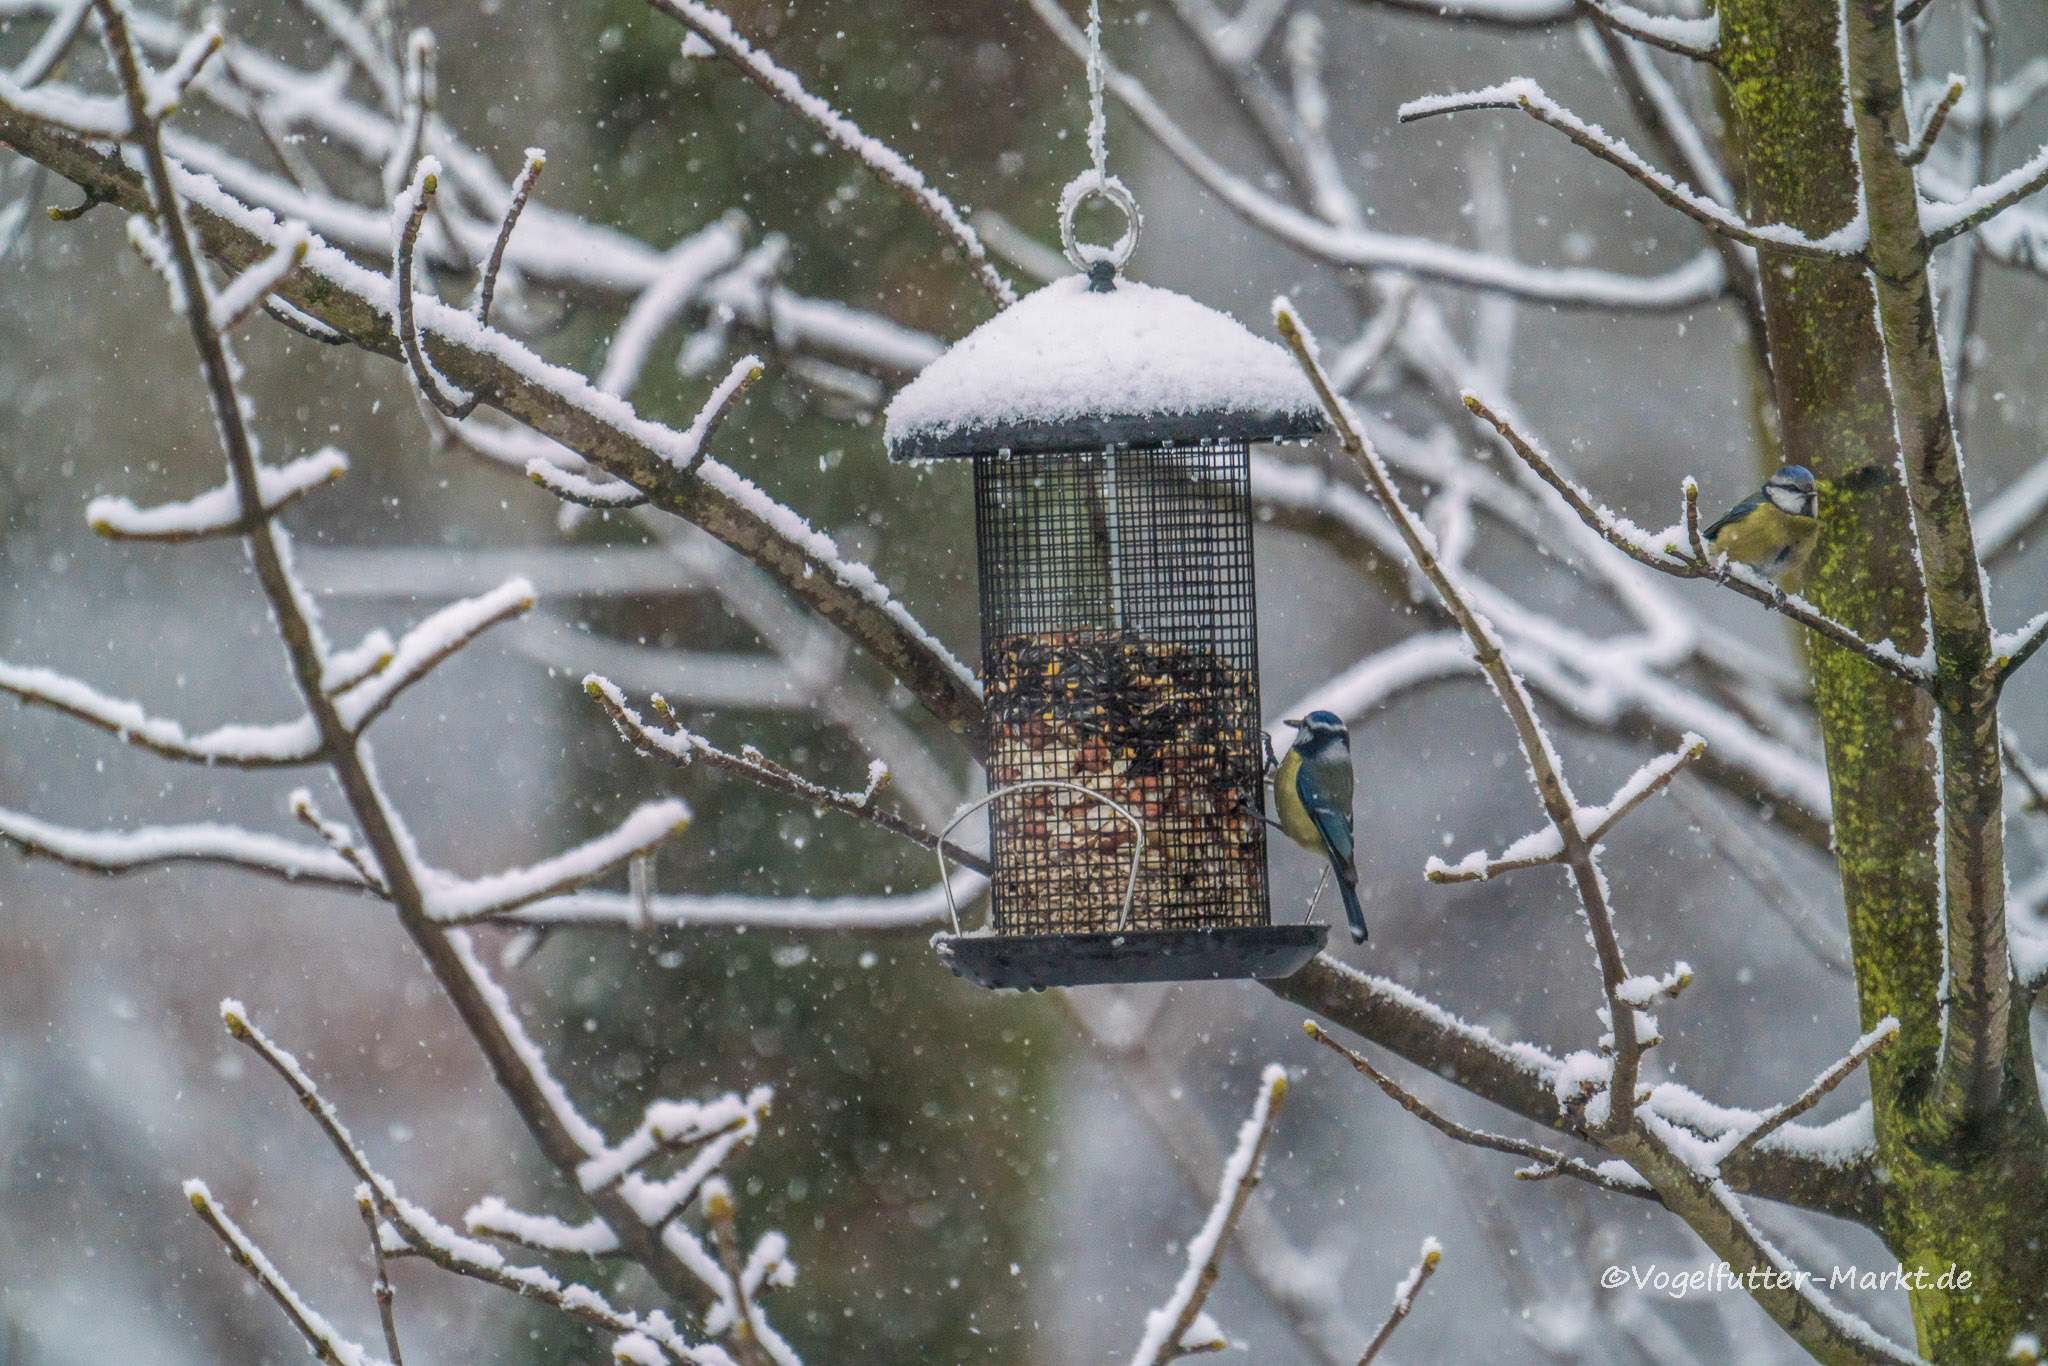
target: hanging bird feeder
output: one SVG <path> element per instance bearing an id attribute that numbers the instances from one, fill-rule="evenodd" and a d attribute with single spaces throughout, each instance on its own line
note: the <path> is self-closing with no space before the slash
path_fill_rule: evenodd
<path id="1" fill-rule="evenodd" d="M 986 987 L 1039 988 L 1055 985 L 1290 975 L 1323 945 L 1325 925 L 1270 923 L 1248 444 L 1308 437 L 1324 426 L 1315 395 L 1287 353 L 1222 314 L 1178 294 L 1119 278 L 1138 235 L 1138 208 L 1118 180 L 1089 172 L 1070 186 L 1060 206 L 1063 243 L 1081 273 L 1046 286 L 972 332 L 902 389 L 888 410 L 884 437 L 893 461 L 973 460 L 987 746 L 986 769 L 988 807 L 993 870 L 989 927 L 938 935 L 936 946 L 954 971 Z M 1074 241 L 1073 210 L 1094 195 L 1123 210 L 1128 227 L 1109 249 Z"/>

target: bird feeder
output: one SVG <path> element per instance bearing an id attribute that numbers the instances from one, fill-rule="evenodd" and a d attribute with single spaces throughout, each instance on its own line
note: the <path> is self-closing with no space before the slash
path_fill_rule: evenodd
<path id="1" fill-rule="evenodd" d="M 888 410 L 884 437 L 893 461 L 972 460 L 987 747 L 992 919 L 986 929 L 939 934 L 934 944 L 956 974 L 1000 988 L 1290 975 L 1323 944 L 1325 925 L 1270 923 L 1249 443 L 1308 437 L 1324 426 L 1316 397 L 1289 355 L 1225 315 L 1178 294 L 1118 278 L 1136 238 L 1137 208 L 1113 177 L 1069 192 L 1062 206 L 1063 239 L 1081 272 L 1046 286 L 973 331 L 900 391 Z M 1123 208 L 1129 227 L 1113 248 L 1075 246 L 1071 209 L 1091 192 Z"/>

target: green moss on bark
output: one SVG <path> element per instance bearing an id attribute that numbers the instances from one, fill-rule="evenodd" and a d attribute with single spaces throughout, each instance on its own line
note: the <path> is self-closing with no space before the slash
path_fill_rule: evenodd
<path id="1" fill-rule="evenodd" d="M 1941 1049 L 1942 908 L 1936 859 L 1939 791 L 1930 699 L 1833 646 L 1813 641 L 1811 655 L 1835 811 L 1835 835 L 1864 1027 L 1889 1014 L 1901 1020 L 1901 1038 L 1871 1066 L 1884 1196 L 1879 1231 L 1908 1272 L 1922 1266 L 1935 1278 L 1952 1263 L 1972 1274 L 1970 1290 L 1911 1292 L 1920 1352 L 1939 1364 L 2003 1361 L 2014 1332 L 2039 1327 L 2048 1290 L 2048 1153 L 2021 1007 L 2011 1020 L 2005 1107 L 1992 1124 L 1959 1136 L 1936 1136 L 1913 1119 L 1935 1073 Z M 1807 464 L 1823 482 L 1823 532 L 1805 591 L 1819 606 L 1869 639 L 1888 637 L 1908 652 L 1924 648 L 1924 599 L 1906 494 L 1894 478 L 1879 487 L 1834 483 L 1866 467 L 1895 468 L 1896 434 L 1871 286 L 1862 266 L 1765 255 L 1762 282 L 1784 461 Z M 1854 214 L 1857 201 L 1856 156 L 1841 85 L 1838 0 L 1722 0 L 1729 133 L 1752 221 L 1784 222 L 1813 234 L 1834 230 Z"/>

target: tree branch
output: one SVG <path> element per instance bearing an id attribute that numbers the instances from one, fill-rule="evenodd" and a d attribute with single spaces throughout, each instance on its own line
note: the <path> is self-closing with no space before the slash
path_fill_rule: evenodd
<path id="1" fill-rule="evenodd" d="M 1412 1311 L 1421 1291 L 1440 1265 L 1442 1255 L 1441 1246 L 1433 1236 L 1424 1240 L 1418 1262 L 1396 1289 L 1390 1314 L 1370 1340 L 1357 1365 L 1369 1366 L 1386 1344 L 1394 1332 Z"/>
<path id="2" fill-rule="evenodd" d="M 232 1260 L 249 1272 L 256 1285 L 268 1293 L 297 1332 L 305 1339 L 314 1356 L 328 1366 L 380 1366 L 364 1348 L 341 1335 L 327 1320 L 304 1301 L 255 1242 L 218 1207 L 204 1182 L 195 1179 L 184 1182 L 184 1192 L 197 1216 L 220 1238 Z"/>
<path id="3" fill-rule="evenodd" d="M 663 730 L 648 724 L 627 702 L 622 690 L 594 673 L 584 680 L 585 690 L 605 711 L 624 738 L 642 755 L 661 758 L 682 769 L 700 759 L 717 769 L 812 806 L 854 816 L 937 853 L 941 842 L 934 832 L 872 803 L 887 778 L 886 765 L 871 766 L 869 787 L 859 794 L 836 791 L 798 775 L 749 747 L 738 756 L 721 750 L 683 728 L 658 695 L 652 703 L 673 729 Z M 949 842 L 944 845 L 946 857 L 985 876 L 993 870 L 987 858 Z"/>
<path id="4" fill-rule="evenodd" d="M 1847 1055 L 1824 1072 L 1798 1097 L 1791 1102 L 1774 1108 L 1728 1150 L 1725 1159 L 1738 1159 L 1753 1150 L 1758 1143 L 1787 1123 L 1810 1110 L 1851 1075 L 1870 1057 L 1894 1041 L 1900 1031 L 1897 1017 L 1887 1016 L 1860 1039 Z"/>
<path id="5" fill-rule="evenodd" d="M 1634 1010 L 1617 995 L 1628 974 L 1594 855 L 1574 821 L 1576 805 L 1524 686 L 1507 663 L 1492 627 L 1478 617 L 1435 553 L 1434 537 L 1404 505 L 1382 461 L 1366 440 L 1346 404 L 1331 389 L 1312 342 L 1287 300 L 1275 302 L 1274 313 L 1279 330 L 1318 393 L 1343 445 L 1399 531 L 1408 551 L 1473 645 L 1476 660 L 1492 684 L 1515 729 L 1539 798 L 1561 841 L 1563 861 L 1569 868 L 1592 937 L 1615 1044 L 1606 1111 L 1591 1127 L 1596 1136 L 1616 1134 L 1628 1129 L 1636 1104 L 1635 1091 L 1640 1054 Z"/>
<path id="6" fill-rule="evenodd" d="M 1578 808 L 1573 817 L 1589 845 L 1597 845 L 1627 814 L 1643 802 L 1663 791 L 1677 775 L 1705 754 L 1706 742 L 1690 735 L 1685 749 L 1662 756 L 1639 769 L 1604 806 Z M 1427 880 L 1440 884 L 1488 880 L 1501 874 L 1561 862 L 1564 851 L 1554 829 L 1547 827 L 1515 843 L 1499 860 L 1489 860 L 1483 849 L 1450 866 L 1434 856 L 1428 861 Z"/>
<path id="7" fill-rule="evenodd" d="M 1714 13 L 1698 20 L 1649 13 L 1621 0 L 1579 0 L 1581 7 L 1601 26 L 1667 52 L 1712 65 L 1719 64 L 1719 18 Z"/>
<path id="8" fill-rule="evenodd" d="M 1306 1021 L 1305 1028 L 1310 1037 L 1346 1058 L 1354 1069 L 1377 1085 L 1390 1099 L 1444 1135 L 1466 1145 L 1528 1159 L 1540 1165 L 1516 1174 L 1529 1180 L 1527 1173 L 1540 1172 L 1543 1176 L 1568 1175 L 1606 1191 L 1655 1201 L 1658 1195 L 1640 1179 L 1623 1179 L 1548 1146 L 1465 1126 L 1436 1111 L 1375 1067 L 1369 1060 L 1344 1046 L 1313 1021 Z"/>
<path id="9" fill-rule="evenodd" d="M 1966 89 L 1966 82 L 1959 76 L 1952 76 L 1944 96 L 1929 116 L 1925 125 L 1911 147 L 1903 151 L 1902 158 L 1907 166 L 1917 166 L 1924 162 L 1932 150 L 1948 118 Z"/>
<path id="10" fill-rule="evenodd" d="M 1903 656 L 1889 640 L 1873 644 L 1775 585 L 1753 579 L 1741 567 L 1714 560 L 1698 534 L 1697 488 L 1687 480 L 1685 523 L 1691 553 L 1681 553 L 1668 544 L 1656 546 L 1657 537 L 1619 519 L 1593 502 L 1589 493 L 1561 473 L 1539 449 L 1475 394 L 1464 395 L 1465 405 L 1499 434 L 1511 450 L 1564 499 L 1580 520 L 1637 562 L 1677 578 L 1710 580 L 1795 621 L 1889 673 L 1931 693 L 1935 679 L 1920 663 Z"/>
<path id="11" fill-rule="evenodd" d="M 1946 1010 L 1936 1075 L 1918 1114 L 1937 1137 L 1992 1118 L 2000 1110 L 2011 1014 L 1996 653 L 1955 432 L 1928 268 L 1929 252 L 1942 233 L 1928 231 L 1913 172 L 1899 154 L 1908 137 L 1894 0 L 1846 0 L 1844 44 L 1855 143 L 1870 228 L 1868 260 L 1927 602 L 1939 723 Z M 2024 168 L 1984 192 L 2000 199 L 2014 177 L 2048 182 L 2048 152 Z M 2031 1068 L 2014 1083 L 2037 1092 Z"/>
<path id="12" fill-rule="evenodd" d="M 1000 309 L 1016 301 L 1015 291 L 989 261 L 982 242 L 949 199 L 932 187 L 904 156 L 862 132 L 856 125 L 810 91 L 793 75 L 743 39 L 725 14 L 697 0 L 649 0 L 651 7 L 673 19 L 708 44 L 746 78 L 816 128 L 829 142 L 858 159 L 883 181 L 911 199 L 960 248 L 978 283 Z"/>
<path id="13" fill-rule="evenodd" d="M 1252 1112 L 1241 1128 L 1237 1146 L 1224 1168 L 1217 1195 L 1202 1228 L 1189 1240 L 1187 1268 L 1165 1303 L 1147 1315 L 1145 1331 L 1132 1358 L 1132 1366 L 1163 1366 L 1194 1349 L 1187 1339 L 1204 1317 L 1203 1306 L 1220 1273 L 1222 1256 L 1252 1190 L 1258 1184 L 1263 1155 L 1276 1122 L 1279 1106 L 1287 1088 L 1285 1069 L 1274 1063 L 1266 1068 Z"/>
<path id="14" fill-rule="evenodd" d="M 1664 203 L 1713 231 L 1747 245 L 1828 260 L 1858 260 L 1866 239 L 1862 221 L 1853 221 L 1826 238 L 1816 240 L 1781 224 L 1759 227 L 1746 223 L 1718 203 L 1659 171 L 1620 139 L 1613 138 L 1552 100 L 1533 79 L 1521 78 L 1476 91 L 1411 100 L 1400 107 L 1399 120 L 1404 123 L 1455 112 L 1520 109 L 1539 122 L 1556 129 L 1588 153 L 1629 175 Z"/>

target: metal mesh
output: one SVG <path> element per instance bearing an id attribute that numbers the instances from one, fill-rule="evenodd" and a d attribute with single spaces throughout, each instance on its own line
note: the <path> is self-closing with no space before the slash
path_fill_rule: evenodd
<path id="1" fill-rule="evenodd" d="M 975 459 L 976 510 L 991 790 L 1041 779 L 1078 784 L 1124 805 L 1144 823 L 1147 838 L 1128 926 L 1139 930 L 1268 924 L 1255 600 L 1247 448 L 1233 445 L 1057 454 L 980 456 Z M 1003 934 L 1116 929 L 1137 837 L 1129 822 L 1094 796 L 1068 789 L 1034 788 L 1002 796 L 991 805 L 994 919 Z"/>

